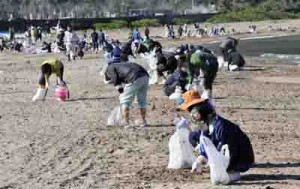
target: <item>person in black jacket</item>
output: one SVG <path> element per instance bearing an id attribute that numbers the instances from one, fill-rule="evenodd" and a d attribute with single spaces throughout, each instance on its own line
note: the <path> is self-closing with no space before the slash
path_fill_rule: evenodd
<path id="1" fill-rule="evenodd" d="M 241 129 L 238 125 L 224 118 L 217 114 L 214 107 L 208 99 L 204 99 L 200 97 L 197 91 L 190 90 L 192 91 L 188 91 L 182 95 L 184 102 L 180 107 L 183 110 L 188 110 L 194 124 L 199 126 L 199 128 L 190 133 L 189 139 L 191 144 L 195 147 L 199 144 L 199 140 L 201 133 L 205 136 L 209 138 L 215 146 L 218 151 L 225 151 L 229 152 L 229 164 L 227 168 L 228 173 L 231 181 L 236 181 L 240 179 L 240 172 L 245 172 L 249 170 L 252 166 L 254 162 L 254 154 L 252 146 L 249 138 Z M 200 155 L 198 159 L 203 160 L 207 162 L 208 158 L 203 146 L 199 145 Z"/>
<path id="2" fill-rule="evenodd" d="M 100 47 L 103 47 L 105 40 L 106 42 L 105 33 L 101 30 L 103 29 L 100 29 L 99 36 L 99 43 Z"/>
<path id="3" fill-rule="evenodd" d="M 109 64 L 105 72 L 105 78 L 106 82 L 112 83 L 121 95 L 120 96 L 120 104 L 122 109 L 123 115 L 124 120 L 127 125 L 129 124 L 129 116 L 131 105 L 136 95 L 141 116 L 143 121 L 142 126 L 147 126 L 146 115 L 147 97 L 149 81 L 149 76 L 147 72 L 143 67 L 138 64 L 134 63 L 117 63 L 115 64 Z M 122 86 L 125 85 L 125 87 Z"/>
<path id="4" fill-rule="evenodd" d="M 187 66 L 186 57 L 185 55 L 181 55 L 178 61 L 178 67 L 174 73 L 173 73 L 169 76 L 164 84 L 163 91 L 166 96 L 170 96 L 171 94 L 175 92 L 176 87 L 179 86 L 184 93 L 186 91 L 185 87 L 188 83 L 187 76 L 188 76 L 187 71 Z"/>
<path id="5" fill-rule="evenodd" d="M 245 64 L 245 60 L 241 54 L 235 49 L 232 49 L 228 51 L 227 59 L 228 63 L 228 71 L 238 71 L 243 69 L 241 68 L 243 68 Z"/>
<path id="6" fill-rule="evenodd" d="M 157 72 L 159 77 L 164 77 L 162 78 L 166 79 L 166 77 L 164 74 L 164 72 L 167 72 L 167 75 L 173 74 L 172 73 L 177 69 L 178 65 L 178 61 L 173 53 L 167 54 L 165 53 L 164 55 L 161 48 L 157 48 L 159 49 L 156 49 L 155 54 L 157 58 Z"/>
<path id="7" fill-rule="evenodd" d="M 93 45 L 93 49 L 97 54 L 98 50 L 98 41 L 99 37 L 97 31 L 96 33 L 96 29 L 93 29 L 93 33 L 92 31 L 91 36 Z"/>
<path id="8" fill-rule="evenodd" d="M 236 39 L 232 37 L 228 37 L 227 39 L 220 44 L 220 46 L 219 46 L 224 56 L 226 56 L 227 51 L 231 49 L 236 49 L 238 45 L 239 41 Z"/>

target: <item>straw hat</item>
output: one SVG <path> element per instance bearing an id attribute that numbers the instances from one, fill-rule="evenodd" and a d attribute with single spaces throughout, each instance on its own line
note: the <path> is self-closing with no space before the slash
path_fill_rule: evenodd
<path id="1" fill-rule="evenodd" d="M 183 110 L 187 110 L 192 106 L 196 104 L 198 104 L 205 101 L 206 99 L 200 97 L 199 93 L 197 92 L 199 91 L 194 90 L 190 90 L 186 92 L 182 95 L 183 100 L 184 98 L 184 103 L 180 105 L 180 109 Z"/>

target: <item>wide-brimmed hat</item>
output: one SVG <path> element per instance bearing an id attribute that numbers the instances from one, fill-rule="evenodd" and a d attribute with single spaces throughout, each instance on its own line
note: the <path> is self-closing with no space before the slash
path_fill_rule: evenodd
<path id="1" fill-rule="evenodd" d="M 183 110 L 188 110 L 191 106 L 204 102 L 206 99 L 200 97 L 199 93 L 197 92 L 199 91 L 194 90 L 190 90 L 186 92 L 182 95 L 182 97 L 184 100 L 184 102 L 180 105 L 180 109 Z"/>

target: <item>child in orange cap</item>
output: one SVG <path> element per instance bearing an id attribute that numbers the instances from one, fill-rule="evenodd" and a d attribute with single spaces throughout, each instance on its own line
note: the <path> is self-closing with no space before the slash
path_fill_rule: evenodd
<path id="1" fill-rule="evenodd" d="M 202 134 L 210 139 L 213 143 L 219 152 L 220 150 L 226 146 L 228 146 L 230 157 L 230 161 L 227 170 L 231 181 L 236 181 L 240 179 L 240 172 L 244 172 L 250 169 L 250 168 L 254 162 L 254 155 L 251 143 L 247 136 L 240 128 L 237 124 L 233 123 L 226 119 L 218 115 L 209 100 L 200 97 L 197 91 L 191 90 L 183 94 L 184 103 L 179 107 L 183 110 L 189 110 L 192 120 L 195 124 L 199 125 L 199 129 L 191 132 L 189 137 L 191 144 L 195 147 L 198 145 L 200 136 Z M 208 158 L 204 149 L 201 143 L 199 147 L 200 155 L 198 160 L 207 161 Z"/>

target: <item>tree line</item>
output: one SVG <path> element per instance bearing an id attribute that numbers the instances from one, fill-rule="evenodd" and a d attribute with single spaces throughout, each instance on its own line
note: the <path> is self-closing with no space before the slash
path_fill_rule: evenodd
<path id="1" fill-rule="evenodd" d="M 151 12 L 158 12 L 164 10 L 168 10 L 174 13 L 184 13 L 185 11 L 197 6 L 201 5 L 201 7 L 213 6 L 216 11 L 225 12 L 240 10 L 250 6 L 260 6 L 268 10 L 278 10 L 282 11 L 290 9 L 299 9 L 300 5 L 300 0 L 6 0 L 4 1 L 0 1 L 0 19 L 7 20 L 14 18 L 37 19 L 53 19 L 69 17 L 72 18 L 87 18 L 111 16 L 112 14 L 116 16 L 128 16 L 128 12 L 132 10 L 138 10 L 142 11 L 146 9 Z"/>

